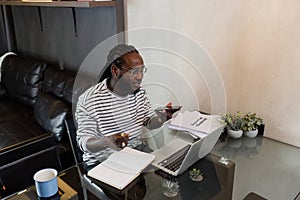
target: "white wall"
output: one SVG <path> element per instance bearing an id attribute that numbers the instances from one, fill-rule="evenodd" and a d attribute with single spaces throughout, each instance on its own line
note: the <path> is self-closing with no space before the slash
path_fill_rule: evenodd
<path id="1" fill-rule="evenodd" d="M 267 0 L 263 1 L 257 0 L 246 1 L 238 0 L 212 0 L 208 1 L 202 0 L 159 0 L 127 0 L 126 4 L 127 16 L 127 30 L 146 27 L 158 27 L 170 29 L 180 32 L 191 38 L 205 48 L 220 70 L 225 86 L 227 97 L 227 107 L 228 111 L 256 112 L 259 116 L 263 117 L 266 125 L 265 135 L 272 138 L 300 147 L 300 127 L 297 123 L 300 119 L 300 82 L 298 78 L 300 71 L 300 2 L 296 0 Z M 129 44 L 135 41 L 129 32 L 128 39 Z M 144 40 L 150 40 L 146 35 Z M 205 108 L 210 109 L 208 104 Z"/>

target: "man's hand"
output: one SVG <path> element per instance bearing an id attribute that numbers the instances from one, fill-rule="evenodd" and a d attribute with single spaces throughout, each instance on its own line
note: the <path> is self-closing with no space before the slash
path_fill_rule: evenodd
<path id="1" fill-rule="evenodd" d="M 108 136 L 107 137 L 109 140 L 119 148 L 123 148 L 127 146 L 129 138 L 129 134 L 127 133 L 119 133 L 121 134 L 116 134 Z"/>
<path id="2" fill-rule="evenodd" d="M 174 110 L 166 109 L 167 120 L 171 119 L 173 115 L 176 111 Z M 172 108 L 172 103 L 170 102 L 165 106 L 168 108 Z"/>
<path id="3" fill-rule="evenodd" d="M 172 103 L 170 102 L 164 107 L 160 107 L 156 109 L 155 110 L 156 116 L 154 117 L 149 121 L 148 120 L 147 126 L 150 130 L 158 128 L 162 126 L 167 120 L 171 119 L 174 113 L 181 109 L 181 106 L 172 106 Z"/>
<path id="4" fill-rule="evenodd" d="M 181 106 L 175 106 L 173 107 L 171 102 L 170 102 L 166 104 L 165 108 L 161 109 L 159 109 L 155 110 L 157 115 L 159 115 L 157 116 L 161 118 L 160 119 L 164 122 L 172 118 L 173 114 L 179 110 L 180 110 Z"/>

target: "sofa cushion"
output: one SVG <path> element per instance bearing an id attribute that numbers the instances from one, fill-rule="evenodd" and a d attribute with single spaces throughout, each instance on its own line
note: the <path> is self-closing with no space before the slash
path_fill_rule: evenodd
<path id="1" fill-rule="evenodd" d="M 27 105 L 33 106 L 36 100 L 39 90 L 42 85 L 42 80 L 44 71 L 46 67 L 46 64 L 29 58 L 25 58 L 18 56 L 12 55 L 8 55 L 4 60 L 1 67 L 1 83 L 5 88 L 7 92 L 8 97 L 21 103 Z"/>
<path id="2" fill-rule="evenodd" d="M 76 77 L 75 73 L 69 71 L 65 71 L 61 70 L 57 67 L 53 66 L 49 66 L 45 72 L 44 80 L 43 85 L 43 91 L 46 92 L 50 93 L 66 101 L 71 104 L 72 102 L 72 93 L 74 82 Z"/>
<path id="3" fill-rule="evenodd" d="M 36 103 L 34 106 L 34 116 L 37 121 L 45 130 L 53 133 L 57 141 L 61 141 L 63 136 L 64 128 L 64 120 L 66 117 L 69 107 L 63 101 L 59 100 L 52 95 L 45 93 L 41 92 L 38 96 Z"/>

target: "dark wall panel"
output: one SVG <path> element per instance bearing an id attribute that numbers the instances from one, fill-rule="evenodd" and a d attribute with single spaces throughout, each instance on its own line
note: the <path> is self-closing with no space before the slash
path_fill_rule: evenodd
<path id="1" fill-rule="evenodd" d="M 24 55 L 31 56 L 59 65 L 63 68 L 77 70 L 85 57 L 94 47 L 102 41 L 117 33 L 116 26 L 116 19 L 115 8 L 111 7 L 83 8 L 76 8 L 36 7 L 23 7 L 15 6 L 12 11 L 13 11 L 14 26 L 15 30 L 17 47 L 17 53 Z"/>
<path id="2" fill-rule="evenodd" d="M 4 23 L 4 19 L 3 10 L 1 6 L 0 8 L 0 56 L 6 52 L 7 52 L 8 48 L 7 49 L 7 44 L 5 30 Z"/>

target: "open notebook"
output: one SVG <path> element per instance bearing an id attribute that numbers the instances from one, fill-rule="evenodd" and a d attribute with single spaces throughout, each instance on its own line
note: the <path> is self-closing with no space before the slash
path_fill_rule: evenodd
<path id="1" fill-rule="evenodd" d="M 127 147 L 126 147 L 120 151 L 115 152 L 104 161 L 89 171 L 88 171 L 87 175 L 98 180 L 110 185 L 120 190 L 124 189 L 127 185 L 133 181 L 155 158 L 155 156 L 150 154 L 146 153 Z"/>

